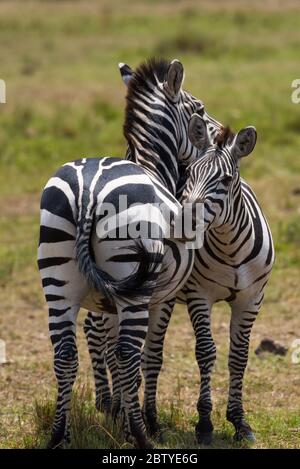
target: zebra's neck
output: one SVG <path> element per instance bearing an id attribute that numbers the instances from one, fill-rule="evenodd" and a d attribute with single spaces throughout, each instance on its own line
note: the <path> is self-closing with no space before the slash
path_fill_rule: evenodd
<path id="1" fill-rule="evenodd" d="M 165 144 L 163 140 L 158 135 L 156 138 L 161 141 L 156 144 L 141 141 L 136 138 L 134 141 L 135 145 L 132 144 L 128 146 L 126 154 L 126 159 L 134 162 L 143 167 L 150 177 L 160 182 L 172 195 L 176 195 L 176 190 L 179 177 L 179 171 L 176 157 L 177 153 L 172 155 L 169 152 L 167 148 L 164 148 Z"/>
<path id="2" fill-rule="evenodd" d="M 255 229 L 253 217 L 253 208 L 244 193 L 240 177 L 238 177 L 232 189 L 233 193 L 232 203 L 228 204 L 225 223 L 218 227 L 207 231 L 206 236 L 210 246 L 215 252 L 227 262 L 230 261 L 236 265 L 240 257 L 247 257 L 247 253 L 252 251 L 255 240 Z"/>

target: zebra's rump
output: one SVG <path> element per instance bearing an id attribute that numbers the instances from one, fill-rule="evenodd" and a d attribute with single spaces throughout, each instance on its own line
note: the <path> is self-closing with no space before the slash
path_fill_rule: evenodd
<path id="1" fill-rule="evenodd" d="M 140 167 L 133 163 L 116 158 L 91 158 L 70 162 L 61 167 L 47 183 L 44 189 L 41 200 L 41 226 L 40 243 L 67 241 L 73 239 L 78 225 L 91 218 L 96 205 L 108 202 L 118 209 L 118 199 L 120 195 L 126 194 L 128 204 L 144 204 L 147 199 L 150 203 L 158 202 L 156 193 L 151 180 Z M 50 226 L 47 219 L 51 213 L 54 226 Z"/>
<path id="2" fill-rule="evenodd" d="M 51 298 L 65 298 L 67 290 L 71 302 L 72 296 L 84 306 L 97 312 L 97 305 L 102 298 L 103 284 L 89 283 L 88 273 L 94 268 L 94 277 L 100 267 L 103 281 L 108 283 L 115 279 L 121 281 L 136 274 L 136 281 L 142 282 L 141 276 L 146 263 L 149 268 L 144 271 L 145 281 L 151 277 L 151 265 L 163 261 L 164 249 L 168 254 L 165 258 L 156 298 L 166 298 L 169 291 L 173 294 L 188 276 L 192 262 L 192 254 L 186 250 L 181 243 L 167 241 L 164 248 L 162 219 L 152 214 L 154 209 L 158 212 L 162 203 L 169 204 L 170 211 L 177 209 L 178 203 L 174 197 L 152 181 L 142 168 L 134 163 L 116 158 L 93 158 L 74 161 L 61 167 L 45 186 L 41 201 L 41 220 L 38 264 L 44 284 L 50 282 L 46 287 L 51 290 Z M 134 223 L 136 228 L 143 220 L 151 233 L 155 232 L 156 236 L 149 237 L 143 233 L 136 233 L 140 238 L 131 237 L 131 233 L 125 230 L 125 237 L 120 236 L 120 229 L 115 230 L 115 237 L 108 239 L 99 239 L 99 226 L 105 218 L 105 212 L 101 208 L 112 206 L 116 215 L 128 214 L 127 224 Z M 120 197 L 126 197 L 125 206 L 120 205 Z M 151 207 L 150 215 L 144 207 Z M 59 293 L 63 286 L 64 295 Z"/>

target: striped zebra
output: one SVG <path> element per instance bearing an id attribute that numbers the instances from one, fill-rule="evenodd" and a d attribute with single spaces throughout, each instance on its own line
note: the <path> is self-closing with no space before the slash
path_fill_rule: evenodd
<path id="1" fill-rule="evenodd" d="M 266 287 L 274 261 L 274 249 L 271 232 L 265 217 L 251 188 L 239 175 L 240 159 L 250 154 L 254 149 L 256 142 L 256 131 L 253 126 L 243 129 L 235 136 L 228 127 L 221 132 L 215 145 L 210 145 L 209 130 L 206 121 L 198 113 L 193 115 L 190 121 L 188 132 L 191 142 L 200 150 L 206 149 L 200 158 L 190 164 L 178 186 L 178 196 L 182 203 L 203 204 L 204 210 L 204 237 L 203 246 L 195 252 L 195 258 L 192 272 L 185 286 L 178 294 L 176 300 L 181 303 L 186 303 L 195 334 L 196 342 L 195 352 L 200 374 L 200 391 L 197 407 L 199 419 L 195 429 L 198 443 L 211 444 L 213 435 L 211 389 L 211 375 L 216 358 L 216 350 L 211 331 L 211 312 L 213 304 L 219 301 L 226 301 L 231 307 L 229 366 L 230 382 L 226 418 L 233 424 L 235 431 L 234 439 L 238 441 L 243 439 L 254 441 L 255 437 L 250 425 L 246 420 L 242 402 L 242 390 L 244 373 L 247 365 L 249 344 L 251 329 L 262 304 Z M 153 430 L 160 431 L 157 421 L 156 404 L 157 380 L 162 364 L 164 338 L 175 301 L 175 297 L 162 305 L 157 327 L 149 330 L 148 349 L 144 349 L 144 367 L 148 369 L 151 376 L 145 390 L 146 398 L 144 405 L 146 419 L 151 422 Z"/>
<path id="2" fill-rule="evenodd" d="M 199 420 L 196 426 L 196 434 L 199 443 L 211 444 L 213 434 L 211 390 L 210 386 L 211 374 L 216 357 L 216 350 L 211 331 L 211 312 L 213 304 L 222 300 L 227 302 L 231 308 L 229 367 L 230 377 L 229 395 L 227 409 L 227 418 L 235 427 L 235 440 L 247 439 L 253 441 L 255 436 L 245 417 L 242 402 L 242 392 L 243 378 L 248 358 L 248 351 L 251 329 L 262 304 L 265 289 L 274 261 L 274 249 L 271 233 L 264 215 L 251 188 L 240 176 L 239 167 L 241 158 L 251 153 L 256 143 L 256 130 L 252 127 L 245 128 L 235 135 L 225 128 L 216 146 L 210 145 L 207 124 L 199 114 L 194 114 L 190 120 L 189 135 L 191 142 L 200 149 L 207 148 L 203 155 L 189 166 L 185 172 L 184 182 L 179 183 L 179 192 L 183 187 L 182 203 L 204 203 L 204 242 L 202 247 L 196 251 L 193 270 L 183 289 L 177 296 L 177 301 L 187 303 L 189 315 L 195 332 L 196 342 L 196 357 L 199 367 L 201 380 L 199 401 L 197 405 Z M 159 432 L 156 409 L 156 399 L 157 381 L 162 363 L 164 338 L 176 298 L 170 298 L 168 302 L 162 303 L 157 313 L 156 322 L 148 332 L 142 364 L 145 381 L 144 415 L 153 433 Z"/>
<path id="3" fill-rule="evenodd" d="M 191 164 L 188 170 L 188 179 L 181 201 L 200 202 L 204 204 L 205 237 L 203 247 L 196 252 L 193 271 L 183 291 L 196 338 L 196 356 L 201 376 L 200 393 L 197 407 L 199 415 L 196 431 L 199 442 L 211 443 L 213 428 L 211 417 L 212 405 L 210 384 L 211 374 L 216 357 L 216 350 L 211 331 L 211 310 L 214 303 L 223 300 L 229 304 L 231 309 L 230 334 L 230 347 L 228 364 L 230 379 L 226 418 L 233 424 L 235 431 L 234 438 L 238 441 L 244 439 L 255 440 L 253 432 L 245 417 L 242 400 L 243 378 L 247 364 L 250 335 L 252 327 L 263 301 L 265 288 L 269 278 L 274 260 L 274 248 L 271 234 L 267 221 L 251 188 L 240 176 L 239 168 L 241 159 L 252 152 L 256 143 L 256 131 L 254 127 L 246 127 L 235 135 L 227 127 L 216 148 L 210 148 L 202 158 Z M 205 121 L 195 113 L 190 122 L 189 135 L 192 143 L 199 148 L 206 147 L 209 137 Z"/>
<path id="4" fill-rule="evenodd" d="M 247 363 L 251 329 L 263 302 L 265 288 L 271 272 L 274 260 L 274 250 L 271 232 L 265 217 L 251 188 L 240 176 L 239 168 L 241 159 L 251 153 L 255 147 L 257 134 L 254 127 L 246 127 L 235 135 L 227 127 L 215 148 L 208 149 L 203 157 L 191 164 L 187 171 L 187 181 L 181 202 L 204 203 L 204 218 L 205 232 L 203 247 L 195 252 L 194 268 L 183 290 L 184 296 L 196 337 L 196 357 L 199 367 L 201 379 L 199 400 L 197 405 L 199 420 L 196 426 L 196 434 L 200 443 L 210 443 L 212 439 L 213 427 L 211 419 L 212 406 L 210 380 L 216 356 L 216 350 L 211 331 L 211 310 L 214 303 L 222 300 L 227 302 L 231 309 L 230 334 L 230 346 L 228 363 L 230 379 L 226 417 L 233 425 L 235 429 L 234 439 L 238 441 L 244 439 L 255 441 L 253 432 L 245 417 L 242 400 L 243 379 Z M 207 146 L 208 137 L 207 126 L 202 117 L 195 114 L 190 120 L 189 135 L 192 143 L 199 148 Z"/>
<path id="5" fill-rule="evenodd" d="M 223 129 L 212 146 L 209 134 L 209 125 L 198 112 L 191 117 L 188 130 L 188 135 L 191 141 L 203 153 L 185 171 L 178 185 L 178 197 L 182 203 L 203 204 L 204 210 L 204 235 L 203 246 L 195 251 L 195 258 L 192 272 L 184 287 L 175 298 L 161 304 L 157 317 L 156 325 L 149 330 L 143 357 L 143 366 L 150 377 L 145 382 L 144 414 L 154 433 L 159 433 L 160 429 L 157 419 L 156 402 L 157 382 L 163 359 L 163 345 L 166 332 L 175 302 L 186 303 L 196 338 L 196 346 L 195 351 L 201 378 L 199 399 L 197 405 L 199 420 L 196 426 L 196 435 L 199 443 L 211 444 L 213 435 L 211 390 L 210 385 L 212 370 L 217 356 L 211 330 L 211 312 L 213 304 L 219 301 L 226 301 L 231 307 L 229 367 L 230 378 L 229 393 L 226 417 L 235 427 L 234 439 L 238 441 L 244 439 L 255 441 L 254 433 L 245 418 L 242 400 L 242 390 L 244 373 L 247 365 L 249 344 L 251 329 L 262 304 L 266 287 L 274 261 L 274 248 L 271 233 L 265 217 L 251 188 L 239 175 L 240 159 L 252 153 L 256 143 L 256 130 L 252 127 L 247 127 L 235 135 L 227 128 Z"/>
<path id="6" fill-rule="evenodd" d="M 90 310 L 85 323 L 85 328 L 97 377 L 102 362 L 92 354 L 95 343 L 105 330 L 107 362 L 113 374 L 115 385 L 114 393 L 118 406 L 121 400 L 125 415 L 125 435 L 141 449 L 152 446 L 147 438 L 138 398 L 138 378 L 141 360 L 141 350 L 145 342 L 146 334 L 163 302 L 174 296 L 187 280 L 193 264 L 193 252 L 186 249 L 184 243 L 165 238 L 163 226 L 171 222 L 156 216 L 155 208 L 164 202 L 174 219 L 181 207 L 175 196 L 180 164 L 186 165 L 200 153 L 187 139 L 187 129 L 190 116 L 199 109 L 209 126 L 209 138 L 214 142 L 222 127 L 205 113 L 202 102 L 181 89 L 185 71 L 177 59 L 171 62 L 151 60 L 137 69 L 129 80 L 124 130 L 133 162 L 114 158 L 84 158 L 63 165 L 47 183 L 42 194 L 38 264 L 49 312 L 49 331 L 54 350 L 54 366 L 58 389 L 56 412 L 49 447 L 53 448 L 70 439 L 69 413 L 72 387 L 75 381 L 78 365 L 76 341 L 76 320 L 80 306 Z M 127 220 L 125 224 L 127 236 L 122 237 L 118 231 L 115 239 L 99 237 L 99 226 L 103 228 L 105 203 L 113 206 L 119 221 L 126 212 Z M 132 225 L 138 230 L 140 224 L 146 225 L 151 234 L 153 229 L 157 236 L 137 239 L 127 234 Z M 103 322 L 103 330 L 93 335 L 88 327 L 97 313 Z M 129 209 L 119 206 L 120 196 L 126 195 Z M 108 391 L 108 382 L 104 378 L 103 389 Z M 109 395 L 106 391 L 105 405 L 109 406 Z M 146 217 L 149 206 L 151 210 L 151 218 Z"/>

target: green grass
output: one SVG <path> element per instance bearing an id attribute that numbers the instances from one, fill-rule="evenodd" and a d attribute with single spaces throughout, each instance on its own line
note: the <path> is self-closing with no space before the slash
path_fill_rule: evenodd
<path id="1" fill-rule="evenodd" d="M 251 9 L 236 0 L 198 1 L 121 1 L 30 1 L 26 6 L 19 0 L 0 2 L 1 77 L 7 84 L 7 104 L 0 106 L 0 283 L 1 292 L 0 337 L 6 340 L 9 364 L 0 368 L 0 447 L 44 447 L 49 435 L 54 404 L 55 382 L 52 367 L 52 354 L 47 331 L 47 314 L 36 266 L 36 252 L 39 218 L 38 210 L 40 193 L 47 180 L 62 163 L 83 156 L 124 156 L 126 147 L 122 132 L 126 91 L 118 73 L 117 64 L 121 60 L 134 67 L 145 58 L 155 55 L 181 59 L 186 71 L 185 87 L 204 101 L 208 112 L 236 130 L 246 125 L 256 125 L 259 141 L 253 155 L 242 162 L 241 173 L 255 190 L 268 219 L 274 236 L 277 257 L 263 309 L 253 330 L 248 369 L 245 381 L 245 404 L 251 423 L 256 431 L 258 448 L 300 447 L 300 389 L 299 366 L 291 363 L 290 351 L 285 358 L 266 356 L 260 359 L 253 352 L 263 337 L 270 337 L 290 347 L 294 339 L 300 337 L 299 301 L 300 237 L 300 106 L 291 103 L 292 81 L 299 76 L 300 9 L 287 0 L 281 9 L 273 2 L 268 9 L 258 0 L 251 1 Z M 159 388 L 160 417 L 165 429 L 164 447 L 195 447 L 194 430 L 199 383 L 198 372 L 194 357 L 193 333 L 184 308 L 178 308 L 172 319 L 166 342 L 164 370 L 161 374 Z M 91 389 L 92 375 L 82 330 L 83 315 L 80 315 L 78 338 L 81 365 L 73 405 L 73 428 L 72 447 L 119 447 L 125 444 L 119 427 L 107 422 L 95 411 Z M 213 381 L 214 401 L 215 447 L 232 447 L 233 430 L 225 419 L 227 389 L 228 311 L 225 305 L 218 305 L 213 316 L 214 337 L 219 351 Z"/>
<path id="2" fill-rule="evenodd" d="M 122 432 L 122 425 L 120 419 L 115 422 L 110 418 L 96 411 L 93 398 L 93 394 L 89 388 L 82 386 L 73 395 L 71 411 L 71 425 L 72 431 L 71 442 L 64 447 L 69 448 L 100 448 L 110 449 L 133 448 L 130 444 L 125 441 Z M 291 447 L 297 447 L 299 440 L 299 412 L 293 411 L 286 415 L 285 409 L 278 409 L 274 416 L 269 411 L 262 408 L 260 410 L 249 412 L 249 420 L 256 430 L 256 436 L 259 442 L 258 448 L 264 442 L 268 441 L 270 446 L 280 448 Z M 194 434 L 194 428 L 197 421 L 197 416 L 184 411 L 181 399 L 177 397 L 173 402 L 165 403 L 159 407 L 159 419 L 162 429 L 161 438 L 151 441 L 159 448 L 195 448 L 199 447 Z M 36 400 L 33 406 L 31 419 L 32 423 L 32 430 L 23 436 L 22 448 L 45 448 L 48 442 L 55 411 L 55 401 L 54 397 L 50 400 Z M 233 442 L 233 427 L 225 420 L 220 410 L 214 410 L 213 415 L 215 430 L 214 439 L 211 448 L 251 448 L 253 444 L 245 442 Z M 19 422 L 20 428 L 23 425 Z"/>

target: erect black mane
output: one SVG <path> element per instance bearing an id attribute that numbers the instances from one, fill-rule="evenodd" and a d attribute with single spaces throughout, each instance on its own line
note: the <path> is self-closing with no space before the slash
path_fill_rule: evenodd
<path id="1" fill-rule="evenodd" d="M 164 80 L 170 64 L 170 62 L 164 59 L 152 57 L 139 65 L 135 71 L 129 84 L 128 89 L 128 95 L 132 89 L 140 88 L 145 86 L 145 82 L 150 81 L 154 84 L 156 84 L 156 76 L 160 82 L 163 82 Z"/>
<path id="2" fill-rule="evenodd" d="M 164 59 L 151 58 L 138 66 L 130 80 L 128 86 L 128 90 L 126 98 L 125 119 L 123 130 L 124 130 L 124 136 L 130 144 L 130 134 L 137 116 L 134 115 L 134 110 L 136 106 L 135 102 L 135 98 L 137 94 L 141 93 L 145 90 L 149 91 L 149 84 L 157 85 L 157 81 L 162 82 L 165 80 L 166 74 L 169 67 L 169 62 Z"/>

